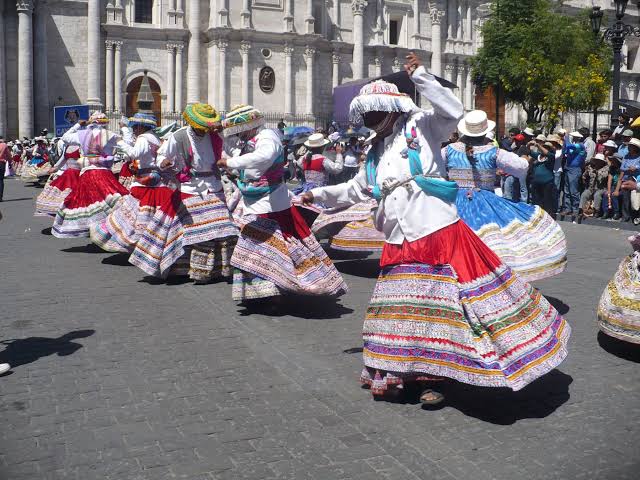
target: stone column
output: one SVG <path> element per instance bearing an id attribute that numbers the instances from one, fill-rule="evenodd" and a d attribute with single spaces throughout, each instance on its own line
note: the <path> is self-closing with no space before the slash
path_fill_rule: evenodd
<path id="1" fill-rule="evenodd" d="M 170 112 L 175 112 L 175 77 L 176 79 L 175 70 L 175 44 L 166 44 L 167 56 L 167 93 L 166 91 L 167 104 L 165 107 L 165 111 Z"/>
<path id="2" fill-rule="evenodd" d="M 456 27 L 456 39 L 459 40 L 463 39 L 464 14 L 463 3 L 462 5 L 463 0 L 458 0 L 457 3 Z"/>
<path id="3" fill-rule="evenodd" d="M 464 87 L 463 68 L 461 63 L 458 63 L 457 67 L 456 84 L 458 86 L 458 90 L 457 95 L 461 102 L 464 100 L 463 91 L 464 93 Z"/>
<path id="4" fill-rule="evenodd" d="M 251 43 L 247 41 L 243 41 L 240 46 L 242 62 L 242 96 L 241 96 L 243 104 L 249 104 L 249 90 L 251 79 L 250 70 L 249 55 L 251 47 Z"/>
<path id="5" fill-rule="evenodd" d="M 122 109 L 122 81 L 123 77 L 122 72 L 122 51 L 123 41 L 114 41 L 114 46 L 114 110 L 121 113 L 125 110 Z"/>
<path id="6" fill-rule="evenodd" d="M 354 45 L 353 54 L 353 75 L 354 79 L 359 79 L 364 78 L 364 13 L 368 4 L 367 0 L 352 0 L 353 24 L 354 22 L 353 33 L 353 41 Z"/>
<path id="7" fill-rule="evenodd" d="M 340 1 L 338 0 L 333 0 L 333 24 L 334 22 L 333 30 L 333 34 L 332 36 L 333 40 L 340 41 L 342 40 L 341 27 L 341 22 Z M 290 1 L 292 0 L 287 0 Z"/>
<path id="8" fill-rule="evenodd" d="M 218 61 L 217 38 L 215 38 L 208 44 L 208 72 L 218 72 Z M 218 103 L 217 98 L 217 92 L 218 82 L 214 75 L 209 75 L 208 86 L 208 103 L 212 105 L 217 108 Z"/>
<path id="9" fill-rule="evenodd" d="M 105 70 L 105 84 L 106 88 L 105 93 L 105 111 L 109 112 L 114 109 L 114 57 L 113 53 L 114 47 L 114 42 L 111 40 L 105 40 L 106 51 L 105 60 L 106 61 Z"/>
<path id="10" fill-rule="evenodd" d="M 209 20 L 208 24 L 210 28 L 215 28 L 217 25 L 217 0 L 210 0 L 209 5 Z"/>
<path id="11" fill-rule="evenodd" d="M 341 58 L 338 52 L 334 52 L 332 55 L 332 86 L 333 88 L 337 87 L 340 83 L 340 66 Z"/>
<path id="12" fill-rule="evenodd" d="M 6 136 L 8 135 L 7 114 L 7 105 L 6 98 L 7 94 L 6 85 L 6 62 L 5 41 L 4 10 L 5 4 L 3 1 L 0 5 L 0 135 Z"/>
<path id="13" fill-rule="evenodd" d="M 314 58 L 316 51 L 315 47 L 307 46 L 305 50 L 306 70 L 306 106 L 308 115 L 314 113 Z"/>
<path id="14" fill-rule="evenodd" d="M 403 64 L 401 60 L 397 57 L 395 57 L 393 63 L 392 70 L 395 74 L 396 73 L 402 70 L 403 66 Z"/>
<path id="15" fill-rule="evenodd" d="M 219 55 L 219 77 L 220 91 L 219 106 L 220 110 L 224 112 L 228 111 L 229 106 L 227 90 L 227 65 L 226 52 L 228 45 L 228 41 L 225 39 L 221 39 L 218 43 Z"/>
<path id="16" fill-rule="evenodd" d="M 18 44 L 17 48 L 18 58 L 18 120 L 19 136 L 33 137 L 33 38 L 32 25 L 33 3 L 31 0 L 19 0 L 17 3 L 18 21 Z"/>
<path id="17" fill-rule="evenodd" d="M 473 83 L 471 67 L 466 65 L 466 75 L 464 96 L 465 100 L 464 101 L 464 106 L 466 110 L 474 110 L 474 87 Z"/>
<path id="18" fill-rule="evenodd" d="M 374 58 L 375 74 L 376 78 L 382 75 L 382 57 L 381 52 L 378 52 Z"/>
<path id="19" fill-rule="evenodd" d="M 201 61 L 200 56 L 201 52 L 200 23 L 201 17 L 200 4 L 200 0 L 190 0 L 188 15 L 188 26 L 190 33 L 190 37 L 188 50 L 187 83 L 187 103 L 190 104 L 196 103 L 201 101 L 200 94 L 200 81 L 201 77 L 200 72 Z"/>
<path id="20" fill-rule="evenodd" d="M 229 21 L 229 17 L 228 0 L 220 0 L 220 8 L 218 11 L 218 27 L 230 27 Z"/>
<path id="21" fill-rule="evenodd" d="M 305 31 L 308 34 L 313 34 L 315 31 L 315 19 L 313 13 L 313 0 L 307 0 L 306 3 Z"/>
<path id="22" fill-rule="evenodd" d="M 100 77 L 101 69 L 101 61 L 100 25 L 101 23 L 100 14 L 101 6 L 99 1 L 89 1 L 87 4 L 88 8 L 87 25 L 87 89 L 87 102 L 93 109 L 102 109 L 102 103 L 100 94 L 101 88 L 101 81 Z"/>
<path id="23" fill-rule="evenodd" d="M 420 34 L 421 36 L 420 27 L 420 0 L 413 0 L 413 27 L 414 31 L 413 40 L 413 48 L 418 49 L 420 48 Z"/>
<path id="24" fill-rule="evenodd" d="M 251 0 L 243 0 L 243 8 L 241 12 L 242 28 L 249 29 L 252 27 L 251 22 L 252 21 L 251 16 L 252 16 L 251 9 Z"/>
<path id="25" fill-rule="evenodd" d="M 453 77 L 455 68 L 455 64 L 450 63 L 446 63 L 448 64 L 445 64 L 445 69 L 444 78 L 450 82 L 454 83 L 456 81 Z"/>
<path id="26" fill-rule="evenodd" d="M 442 76 L 442 38 L 441 25 L 445 12 L 441 10 L 439 10 L 436 3 L 429 3 L 429 11 L 431 20 L 432 30 L 431 32 L 432 42 L 431 73 L 438 76 Z"/>
<path id="27" fill-rule="evenodd" d="M 184 107 L 183 94 L 183 54 L 184 44 L 181 43 L 176 45 L 176 49 L 175 54 L 176 58 L 175 67 L 176 74 L 175 87 L 175 111 L 181 112 Z"/>
<path id="28" fill-rule="evenodd" d="M 294 32 L 294 17 L 292 11 L 292 4 L 293 0 L 285 0 L 285 7 L 283 19 L 283 32 Z"/>
<path id="29" fill-rule="evenodd" d="M 473 18 L 472 20 L 473 10 L 471 5 L 468 1 L 466 7 L 466 21 L 464 31 L 464 39 L 467 41 L 472 41 L 473 27 Z"/>
<path id="30" fill-rule="evenodd" d="M 456 34 L 457 11 L 456 2 L 455 0 L 447 0 L 447 39 L 454 39 Z"/>
<path id="31" fill-rule="evenodd" d="M 35 10 L 34 55 L 34 68 L 35 72 L 34 79 L 34 92 L 35 100 L 34 104 L 35 114 L 35 127 L 38 132 L 45 128 L 48 128 L 52 115 L 49 109 L 48 70 L 47 39 L 47 20 L 49 13 L 46 0 L 40 0 L 37 4 Z"/>
<path id="32" fill-rule="evenodd" d="M 293 79 L 292 72 L 292 57 L 294 53 L 294 47 L 286 43 L 284 48 L 285 62 L 285 100 L 284 109 L 286 115 L 293 115 L 293 92 L 292 83 Z"/>
<path id="33" fill-rule="evenodd" d="M 376 35 L 376 44 L 382 45 L 385 43 L 384 38 L 384 20 L 383 16 L 384 12 L 384 0 L 376 0 L 376 27 L 375 31 Z"/>

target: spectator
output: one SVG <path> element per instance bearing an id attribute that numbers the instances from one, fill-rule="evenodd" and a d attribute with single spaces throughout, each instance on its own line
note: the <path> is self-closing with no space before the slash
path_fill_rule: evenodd
<path id="1" fill-rule="evenodd" d="M 609 173 L 607 183 L 607 190 L 604 195 L 603 204 L 603 218 L 608 219 L 618 220 L 621 218 L 619 210 L 619 203 L 618 199 L 619 193 L 615 192 L 616 187 L 620 176 L 620 169 L 622 158 L 618 152 L 609 157 Z"/>
<path id="2" fill-rule="evenodd" d="M 595 154 L 597 147 L 596 143 L 591 137 L 589 128 L 583 126 L 579 131 L 583 138 L 583 144 L 585 148 L 586 152 L 585 164 L 589 163 Z"/>
<path id="3" fill-rule="evenodd" d="M 618 180 L 616 191 L 619 195 L 619 199 L 621 206 L 623 221 L 628 222 L 635 218 L 635 213 L 631 207 L 631 190 L 627 189 L 621 189 L 622 182 L 630 180 L 635 180 L 636 176 L 640 175 L 640 139 L 632 138 L 628 145 L 628 153 L 624 158 L 620 169 L 621 173 Z"/>
<path id="4" fill-rule="evenodd" d="M 441 143 L 441 148 L 444 148 L 450 144 L 459 142 L 459 133 L 455 130 L 450 136 L 447 141 Z"/>
<path id="5" fill-rule="evenodd" d="M 10 163 L 12 159 L 10 150 L 9 146 L 5 142 L 4 138 L 0 137 L 0 202 L 4 201 L 3 200 L 4 185 L 5 171 L 7 167 Z"/>
<path id="6" fill-rule="evenodd" d="M 620 153 L 622 158 L 626 157 L 628 153 L 628 146 L 630 141 L 633 137 L 633 131 L 629 129 L 626 129 L 622 134 L 622 143 L 620 144 L 618 149 L 618 153 Z"/>
<path id="7" fill-rule="evenodd" d="M 596 145 L 596 153 L 604 153 L 605 145 L 610 139 L 612 135 L 612 131 L 607 129 L 600 132 L 598 136 L 598 141 Z"/>
<path id="8" fill-rule="evenodd" d="M 569 134 L 570 141 L 565 148 L 566 162 L 564 170 L 564 208 L 561 216 L 573 216 L 578 213 L 580 196 L 579 185 L 586 158 L 586 150 L 583 143 L 583 135 L 579 132 L 573 132 Z"/>
<path id="9" fill-rule="evenodd" d="M 618 118 L 618 124 L 613 132 L 613 139 L 619 144 L 623 142 L 624 132 L 629 129 L 630 123 L 630 116 L 624 113 L 621 113 Z"/>
<path id="10" fill-rule="evenodd" d="M 360 165 L 359 164 L 361 153 L 361 151 L 358 145 L 358 139 L 355 137 L 351 137 L 348 144 L 345 149 L 344 154 L 344 164 L 342 181 L 345 182 L 355 177 L 359 170 Z"/>
<path id="11" fill-rule="evenodd" d="M 584 218 L 586 208 L 589 202 L 593 201 L 593 216 L 600 217 L 600 213 L 603 195 L 606 191 L 609 172 L 609 166 L 603 153 L 597 153 L 587 165 L 582 177 L 584 188 L 580 198 L 579 211 L 580 219 Z"/>
<path id="12" fill-rule="evenodd" d="M 552 134 L 546 140 L 553 145 L 553 149 L 555 153 L 555 157 L 553 169 L 554 181 L 554 212 L 557 212 L 560 207 L 559 203 L 560 193 L 562 190 L 562 176 L 564 156 L 563 147 L 563 140 L 558 134 Z"/>
<path id="13" fill-rule="evenodd" d="M 610 139 L 603 144 L 603 153 L 607 159 L 612 155 L 618 151 L 618 146 L 614 141 Z"/>
<path id="14" fill-rule="evenodd" d="M 514 137 L 521 133 L 519 128 L 513 128 L 509 129 L 509 135 L 500 140 L 500 148 L 509 152 L 512 152 L 514 147 L 515 142 Z"/>
<path id="15" fill-rule="evenodd" d="M 521 178 L 517 179 L 518 181 L 520 193 L 520 201 L 527 203 L 529 202 L 529 194 L 528 187 L 530 180 L 530 178 L 532 159 L 530 147 L 535 143 L 534 139 L 535 133 L 532 128 L 528 127 L 523 131 L 524 140 L 523 144 L 519 146 L 516 152 L 519 156 L 525 158 L 529 161 L 530 167 L 526 175 Z"/>
<path id="16" fill-rule="evenodd" d="M 281 118 L 277 125 L 277 129 L 281 131 L 280 132 L 284 134 L 284 130 L 286 127 L 287 126 L 283 118 Z"/>
<path id="17" fill-rule="evenodd" d="M 532 184 L 532 197 L 533 203 L 539 206 L 552 216 L 555 216 L 555 201 L 554 166 L 556 159 L 556 148 L 553 143 L 547 142 L 543 135 L 536 137 L 536 145 L 532 147 L 533 165 Z"/>
<path id="18" fill-rule="evenodd" d="M 518 178 L 500 171 L 498 172 L 501 177 L 501 187 L 504 198 L 517 202 L 521 201 L 520 182 Z M 514 135 L 515 150 L 518 151 L 525 145 L 525 137 L 523 134 Z"/>

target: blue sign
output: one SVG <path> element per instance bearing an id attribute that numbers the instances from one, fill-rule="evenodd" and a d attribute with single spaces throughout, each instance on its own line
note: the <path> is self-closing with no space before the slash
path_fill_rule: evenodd
<path id="1" fill-rule="evenodd" d="M 57 137 L 61 137 L 64 133 L 81 119 L 88 120 L 89 116 L 89 105 L 73 105 L 71 106 L 58 106 L 54 107 L 54 113 L 55 135 Z"/>

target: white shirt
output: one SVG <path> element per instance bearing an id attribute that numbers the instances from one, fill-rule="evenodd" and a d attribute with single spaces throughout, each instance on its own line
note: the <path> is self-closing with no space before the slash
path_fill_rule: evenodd
<path id="1" fill-rule="evenodd" d="M 188 132 L 188 135 L 193 153 L 192 167 L 195 171 L 204 172 L 216 171 L 218 168 L 210 135 L 206 134 L 201 137 L 195 134 L 190 127 L 186 127 Z M 183 193 L 195 195 L 210 192 L 220 192 L 223 188 L 221 180 L 214 175 L 202 177 L 192 176 L 190 181 L 180 184 L 180 188 Z M 186 166 L 185 160 L 181 155 L 178 143 L 172 134 L 162 145 L 158 151 L 156 163 L 159 167 L 165 159 L 171 160 L 170 167 L 174 168 L 180 171 Z"/>
<path id="2" fill-rule="evenodd" d="M 416 128 L 417 139 L 421 147 L 420 156 L 424 174 L 437 175 L 446 179 L 446 168 L 441 155 L 440 144 L 456 129 L 457 121 L 463 114 L 463 105 L 450 90 L 440 85 L 433 75 L 427 73 L 424 67 L 419 67 L 411 77 L 417 89 L 433 106 L 433 110 L 426 111 L 418 109 L 407 116 L 400 117 L 394 128 L 394 132 L 384 140 L 384 145 L 376 145 L 381 150 L 376 179 L 376 184 L 380 186 L 387 178 L 404 179 L 410 177 L 409 160 L 401 156 L 401 151 L 407 147 L 404 131 L 410 131 L 412 127 Z M 456 222 L 459 218 L 455 204 L 446 202 L 436 197 L 425 194 L 415 182 L 411 181 L 413 193 L 402 187 L 397 188 L 388 196 L 379 202 L 379 207 L 375 215 L 376 227 L 384 233 L 388 243 L 401 244 L 405 241 L 415 241 Z M 344 184 L 311 190 L 316 200 L 330 207 L 352 205 L 370 198 L 365 194 L 368 189 L 365 169 L 361 169 L 355 178 Z"/>
<path id="3" fill-rule="evenodd" d="M 259 180 L 264 174 L 283 153 L 283 149 L 280 136 L 275 130 L 263 128 L 255 138 L 255 148 L 253 152 L 227 159 L 227 166 L 232 169 L 244 170 L 245 181 Z M 257 199 L 251 199 L 243 196 L 243 214 L 261 214 L 285 210 L 291 207 L 291 195 L 286 185 L 283 183 L 272 192 Z"/>
<path id="4" fill-rule="evenodd" d="M 104 145 L 102 145 L 102 150 L 105 154 L 112 155 L 118 141 L 121 137 L 114 133 L 109 131 L 98 125 L 92 124 L 94 125 L 88 125 L 87 128 L 94 129 L 105 130 L 106 134 L 104 138 L 106 141 Z M 79 132 L 83 128 L 78 122 L 68 130 L 61 138 L 63 142 L 69 145 L 76 145 L 80 146 L 82 156 L 86 156 L 87 152 L 82 151 L 82 145 L 81 145 Z M 80 161 L 81 165 L 86 169 L 104 169 L 104 167 L 97 165 L 88 164 L 84 161 Z M 123 129 L 122 134 L 125 139 L 127 138 L 127 133 Z"/>
<path id="5" fill-rule="evenodd" d="M 358 165 L 359 153 L 351 147 L 349 146 L 345 148 L 344 159 L 344 167 L 357 167 Z"/>
<path id="6" fill-rule="evenodd" d="M 124 141 L 119 141 L 118 146 L 127 156 L 133 160 L 138 160 L 139 165 L 139 169 L 157 168 L 156 161 L 156 156 L 161 143 L 158 137 L 157 137 L 152 133 L 146 132 L 137 137 L 133 146 Z M 131 186 L 145 186 L 135 181 L 134 181 Z M 161 186 L 162 184 L 157 185 Z"/>

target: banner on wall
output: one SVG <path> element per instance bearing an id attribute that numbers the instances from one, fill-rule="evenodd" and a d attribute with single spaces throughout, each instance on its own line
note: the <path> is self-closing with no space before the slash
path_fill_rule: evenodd
<path id="1" fill-rule="evenodd" d="M 89 105 L 72 105 L 70 106 L 58 106 L 54 107 L 55 136 L 60 137 L 70 128 L 80 120 L 88 120 L 89 116 Z"/>

